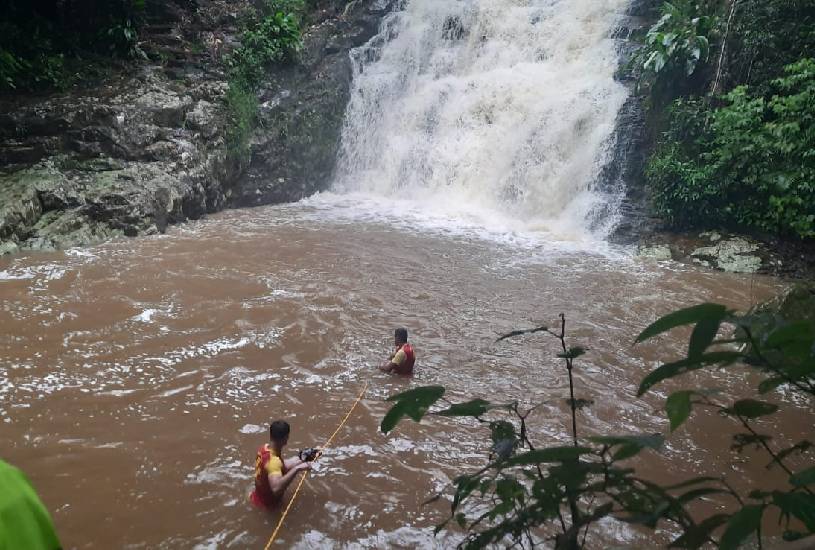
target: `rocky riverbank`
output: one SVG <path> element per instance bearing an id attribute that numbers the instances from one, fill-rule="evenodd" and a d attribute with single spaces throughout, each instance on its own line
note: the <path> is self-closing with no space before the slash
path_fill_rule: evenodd
<path id="1" fill-rule="evenodd" d="M 349 50 L 368 41 L 391 6 L 389 0 L 358 0 L 349 4 L 327 2 L 309 15 L 310 26 L 304 31 L 304 48 L 297 63 L 272 69 L 260 96 L 261 110 L 248 164 L 231 157 L 225 139 L 228 121 L 222 101 L 228 88 L 224 59 L 237 42 L 238 21 L 249 2 L 199 1 L 194 12 L 169 13 L 146 27 L 142 46 L 150 59 L 98 85 L 42 97 L 12 96 L 0 100 L 0 255 L 24 249 L 42 250 L 89 244 L 114 237 L 164 232 L 167 226 L 226 208 L 296 200 L 326 187 L 332 170 L 352 77 Z"/>
<path id="2" fill-rule="evenodd" d="M 655 231 L 639 236 L 638 252 L 640 256 L 662 261 L 674 261 L 734 273 L 756 273 L 800 279 L 815 280 L 815 243 L 807 243 L 768 238 L 760 239 L 755 237 L 721 231 L 692 232 Z"/>

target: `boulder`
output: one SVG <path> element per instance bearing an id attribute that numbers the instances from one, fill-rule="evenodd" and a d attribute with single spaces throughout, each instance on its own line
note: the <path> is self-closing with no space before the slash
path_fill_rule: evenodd
<path id="1" fill-rule="evenodd" d="M 690 253 L 691 258 L 696 262 L 709 267 L 714 267 L 726 272 L 743 273 L 756 273 L 762 266 L 762 258 L 756 253 L 760 250 L 760 245 L 743 237 L 722 238 L 718 233 L 701 234 L 715 243 L 711 246 L 697 248 Z"/>

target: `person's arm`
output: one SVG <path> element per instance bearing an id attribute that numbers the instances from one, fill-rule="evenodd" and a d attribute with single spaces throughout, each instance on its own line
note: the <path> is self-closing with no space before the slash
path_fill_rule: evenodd
<path id="1" fill-rule="evenodd" d="M 288 470 L 285 474 L 281 475 L 279 471 L 268 473 L 268 479 L 273 495 L 278 498 L 282 496 L 298 472 L 311 469 L 311 464 L 309 463 L 301 462 L 294 467 Z"/>
<path id="2" fill-rule="evenodd" d="M 393 372 L 406 361 L 406 354 L 401 348 L 395 352 L 386 363 L 379 367 L 384 372 Z"/>

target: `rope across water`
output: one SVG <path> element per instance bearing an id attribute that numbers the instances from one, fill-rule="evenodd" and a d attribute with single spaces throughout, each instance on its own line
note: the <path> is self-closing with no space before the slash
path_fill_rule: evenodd
<path id="1" fill-rule="evenodd" d="M 280 530 L 296 498 L 308 475 L 308 470 L 301 477 L 292 496 L 278 522 L 276 527 L 266 545 L 264 550 L 269 550 Z M 323 453 L 332 443 L 335 437 L 345 424 L 364 395 L 367 390 L 368 384 L 366 381 L 364 386 L 357 398 L 336 429 L 321 448 L 314 460 L 315 463 L 321 457 Z"/>

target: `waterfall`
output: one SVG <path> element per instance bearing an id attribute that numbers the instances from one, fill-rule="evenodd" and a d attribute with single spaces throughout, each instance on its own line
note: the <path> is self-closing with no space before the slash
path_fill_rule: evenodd
<path id="1" fill-rule="evenodd" d="M 474 215 L 496 216 L 524 224 L 528 228 L 556 231 L 588 231 L 610 223 L 596 219 L 614 214 L 608 203 L 618 201 L 620 192 L 601 189 L 597 179 L 612 150 L 615 120 L 627 96 L 627 89 L 613 77 L 619 60 L 612 33 L 629 0 L 408 0 L 385 20 L 378 36 L 353 53 L 354 83 L 345 121 L 333 190 L 404 200 L 415 208 L 431 209 L 452 218 Z"/>

